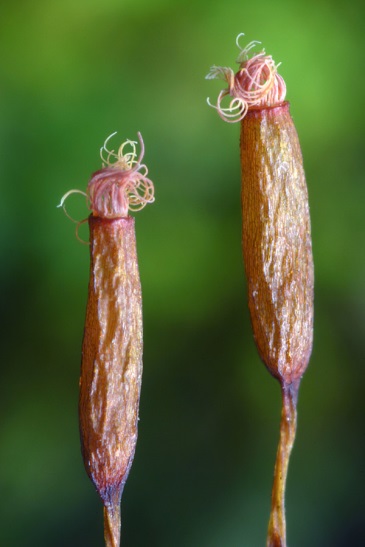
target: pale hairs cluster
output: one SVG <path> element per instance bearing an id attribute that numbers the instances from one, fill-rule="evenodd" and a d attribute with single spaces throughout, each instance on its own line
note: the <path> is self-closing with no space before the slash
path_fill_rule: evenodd
<path id="1" fill-rule="evenodd" d="M 277 72 L 278 64 L 277 66 L 271 56 L 267 55 L 264 49 L 259 53 L 249 57 L 249 52 L 261 42 L 255 41 L 250 42 L 246 47 L 242 49 L 239 43 L 240 38 L 245 35 L 242 33 L 237 36 L 236 43 L 240 51 L 237 61 L 240 66 L 239 71 L 235 74 L 231 68 L 226 67 L 212 66 L 210 72 L 205 79 L 220 79 L 225 80 L 228 84 L 228 88 L 221 91 L 218 96 L 216 105 L 212 104 L 208 97 L 207 101 L 210 106 L 216 109 L 220 117 L 226 122 L 233 123 L 240 121 L 244 118 L 249 108 L 257 106 L 271 106 L 282 103 L 285 99 L 286 93 L 286 86 L 284 80 Z M 222 100 L 228 95 L 232 98 L 227 107 L 222 107 Z"/>
<path id="2" fill-rule="evenodd" d="M 128 216 L 128 211 L 138 211 L 154 201 L 154 186 L 151 180 L 147 178 L 148 170 L 145 164 L 141 163 L 144 153 L 144 144 L 141 134 L 137 133 L 140 145 L 140 153 L 137 159 L 136 142 L 127 139 L 119 148 L 117 152 L 107 149 L 108 141 L 117 133 L 113 132 L 105 141 L 103 146 L 100 150 L 100 154 L 104 168 L 94 173 L 88 184 L 86 193 L 75 189 L 69 191 L 62 197 L 59 207 L 63 207 L 67 216 L 79 225 L 67 212 L 64 204 L 70 194 L 77 193 L 84 195 L 87 199 L 89 208 L 95 216 L 106 218 L 122 218 Z M 131 150 L 125 153 L 126 146 L 130 146 Z"/>
<path id="3" fill-rule="evenodd" d="M 112 150 L 108 150 L 107 143 L 116 133 L 112 133 L 106 140 L 100 151 L 101 158 L 103 162 L 103 169 L 95 173 L 89 182 L 87 191 L 93 214 L 104 218 L 116 218 L 128 216 L 128 211 L 138 211 L 154 201 L 154 186 L 151 180 L 147 178 L 148 170 L 145 164 L 141 163 L 144 153 L 144 144 L 140 132 L 138 136 L 140 147 L 140 154 L 137 160 L 136 144 L 138 142 L 127 140 L 121 145 L 116 153 Z M 124 150 L 128 144 L 132 151 L 125 153 Z"/>

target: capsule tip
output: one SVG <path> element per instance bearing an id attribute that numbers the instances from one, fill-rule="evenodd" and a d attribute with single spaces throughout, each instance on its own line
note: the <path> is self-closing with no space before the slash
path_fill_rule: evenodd
<path id="1" fill-rule="evenodd" d="M 234 123 L 242 120 L 251 108 L 274 106 L 284 102 L 286 94 L 286 86 L 283 78 L 278 74 L 277 70 L 280 64 L 275 63 L 271 55 L 267 55 L 263 48 L 258 54 L 250 52 L 261 42 L 253 41 L 242 48 L 238 40 L 245 34 L 241 33 L 237 36 L 236 43 L 240 51 L 237 60 L 240 67 L 236 73 L 229 67 L 212 66 L 206 79 L 221 79 L 227 82 L 228 87 L 219 93 L 216 104 L 211 104 L 208 98 L 208 104 L 217 110 L 220 117 L 226 122 Z M 222 101 L 228 96 L 230 97 L 228 105 L 223 107 Z"/>

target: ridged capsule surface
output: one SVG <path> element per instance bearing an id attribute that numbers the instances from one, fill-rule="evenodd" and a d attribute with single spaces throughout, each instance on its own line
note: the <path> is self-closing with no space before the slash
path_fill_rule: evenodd
<path id="1" fill-rule="evenodd" d="M 79 413 L 82 450 L 86 471 L 97 489 L 106 507 L 118 512 L 121 494 L 133 459 L 137 438 L 138 411 L 142 372 L 142 311 L 141 290 L 137 260 L 134 221 L 132 217 L 109 219 L 89 216 L 91 268 L 83 345 L 80 385 Z"/>
<path id="2" fill-rule="evenodd" d="M 280 106 L 255 109 L 250 109 L 241 123 L 241 145 L 243 236 L 243 250 L 248 289 L 249 306 L 255 341 L 260 355 L 272 375 L 288 385 L 299 380 L 307 367 L 312 347 L 313 311 L 313 284 L 314 280 L 308 197 L 301 151 L 297 133 L 289 111 L 289 103 L 285 102 Z"/>

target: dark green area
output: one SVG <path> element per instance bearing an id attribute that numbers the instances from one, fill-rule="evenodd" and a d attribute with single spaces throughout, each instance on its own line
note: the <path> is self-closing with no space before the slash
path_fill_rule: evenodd
<path id="1" fill-rule="evenodd" d="M 100 167 L 99 149 L 107 135 L 117 130 L 120 141 L 142 132 L 146 148 L 145 160 L 156 189 L 156 203 L 136 215 L 139 260 L 144 295 L 145 363 L 137 453 L 122 502 L 123 547 L 259 547 L 265 544 L 275 452 L 279 433 L 280 389 L 260 362 L 253 343 L 246 302 L 240 242 L 239 126 L 224 124 L 205 101 L 218 95 L 222 83 L 203 80 L 212 64 L 235 67 L 237 33 L 245 31 L 248 41 L 258 38 L 281 66 L 303 150 L 310 197 L 316 279 L 315 336 L 313 356 L 300 390 L 298 433 L 289 471 L 287 499 L 288 541 L 293 547 L 364 546 L 363 465 L 365 298 L 363 134 L 363 5 L 340 2 L 243 2 L 103 0 L 16 1 L 2 5 L 0 17 L 0 214 L 1 289 L 0 506 L 0 545 L 6 547 L 97 547 L 102 545 L 102 507 L 83 468 L 79 446 L 77 412 L 79 363 L 88 280 L 88 249 L 74 238 L 74 226 L 55 205 L 69 188 L 85 189 L 90 173 Z M 79 219 L 87 215 L 81 196 L 69 200 L 69 212 Z"/>

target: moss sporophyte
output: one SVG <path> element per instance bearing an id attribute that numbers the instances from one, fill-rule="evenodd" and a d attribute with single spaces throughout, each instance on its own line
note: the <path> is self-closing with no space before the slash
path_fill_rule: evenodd
<path id="1" fill-rule="evenodd" d="M 82 353 L 80 384 L 79 417 L 82 452 L 85 468 L 104 504 L 104 534 L 107 547 L 118 547 L 120 543 L 120 502 L 123 490 L 133 459 L 136 445 L 142 372 L 142 300 L 137 257 L 134 219 L 128 215 L 129 210 L 136 211 L 154 201 L 154 188 L 145 165 L 141 163 L 144 153 L 143 137 L 138 133 L 141 151 L 137 158 L 136 142 L 126 140 L 116 152 L 107 149 L 108 138 L 101 150 L 103 168 L 92 175 L 85 192 L 73 189 L 62 198 L 60 205 L 64 207 L 65 199 L 72 193 L 80 193 L 86 196 L 91 213 L 88 219 L 90 234 L 90 277 Z"/>
<path id="2" fill-rule="evenodd" d="M 250 315 L 256 345 L 261 358 L 271 374 L 280 382 L 282 394 L 282 413 L 280 429 L 280 438 L 276 460 L 267 543 L 269 547 L 286 546 L 285 499 L 285 488 L 289 459 L 296 432 L 296 406 L 300 380 L 308 364 L 312 347 L 313 323 L 313 287 L 314 279 L 308 198 L 301 151 L 297 133 L 289 111 L 289 103 L 285 101 L 286 89 L 284 80 L 277 72 L 278 65 L 263 50 L 255 55 L 250 52 L 260 42 L 252 42 L 243 49 L 239 46 L 240 34 L 236 40 L 240 51 L 238 58 L 239 69 L 235 74 L 231 68 L 213 66 L 206 79 L 218 78 L 227 81 L 228 87 L 220 92 L 215 106 L 210 103 L 224 121 L 241 123 L 240 153 L 241 157 L 241 198 L 243 223 L 242 236 L 244 263 L 247 280 Z M 223 106 L 224 98 L 228 96 L 228 106 Z"/>

